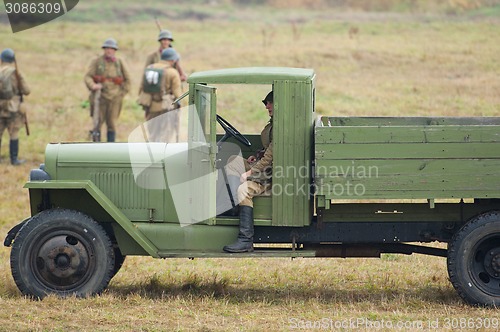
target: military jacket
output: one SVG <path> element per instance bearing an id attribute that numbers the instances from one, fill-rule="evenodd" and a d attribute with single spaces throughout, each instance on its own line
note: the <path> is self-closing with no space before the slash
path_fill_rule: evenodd
<path id="1" fill-rule="evenodd" d="M 31 91 L 23 76 L 21 72 L 18 71 L 16 76 L 14 64 L 7 63 L 3 63 L 0 67 L 0 71 L 8 70 L 12 71 L 11 77 L 12 89 L 15 96 L 9 100 L 0 100 L 0 110 L 2 113 L 2 115 L 8 114 L 8 112 L 16 112 L 20 110 L 20 98 L 19 94 L 25 95 L 29 95 Z M 18 75 L 19 77 L 19 82 L 18 79 Z"/>
<path id="2" fill-rule="evenodd" d="M 131 83 L 129 72 L 123 61 L 119 58 L 115 58 L 115 61 L 106 61 L 104 55 L 102 55 L 91 62 L 84 79 L 86 86 L 91 91 L 93 84 L 101 83 L 103 87 L 101 91 L 101 97 L 110 100 L 120 96 L 123 96 L 129 92 Z"/>
<path id="3" fill-rule="evenodd" d="M 268 124 L 264 128 L 261 133 L 261 141 L 264 148 L 263 154 L 258 160 L 251 168 L 252 174 L 249 178 L 250 180 L 262 183 L 269 182 L 271 181 L 272 172 L 273 156 L 272 129 L 272 117 Z"/>
<path id="4" fill-rule="evenodd" d="M 164 74 L 163 76 L 162 89 L 162 93 L 152 94 L 152 103 L 149 111 L 154 112 L 159 112 L 163 110 L 162 103 L 162 96 L 168 94 L 172 95 L 174 100 L 181 96 L 182 93 L 180 76 L 177 70 L 172 67 L 169 62 L 162 60 L 148 67 L 158 69 L 163 69 Z M 144 77 L 141 83 L 141 92 L 143 89 Z"/>
<path id="5" fill-rule="evenodd" d="M 161 51 L 157 50 L 156 51 L 148 55 L 147 59 L 146 60 L 145 68 L 149 66 L 150 65 L 157 63 L 161 60 Z"/>

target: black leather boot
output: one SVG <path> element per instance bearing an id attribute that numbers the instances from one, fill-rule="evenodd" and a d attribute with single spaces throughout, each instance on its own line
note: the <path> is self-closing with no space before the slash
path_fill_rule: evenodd
<path id="1" fill-rule="evenodd" d="M 239 232 L 237 240 L 235 243 L 223 247 L 223 251 L 234 253 L 253 252 L 254 221 L 253 218 L 253 208 L 248 206 L 240 206 L 240 219 Z"/>
<path id="2" fill-rule="evenodd" d="M 114 131 L 108 131 L 107 134 L 107 141 L 110 142 L 115 142 L 115 137 L 116 135 Z"/>
<path id="3" fill-rule="evenodd" d="M 25 160 L 20 160 L 18 159 L 19 145 L 19 140 L 17 139 L 15 140 L 10 140 L 10 154 L 11 164 L 16 166 L 25 163 Z"/>
<path id="4" fill-rule="evenodd" d="M 228 175 L 227 178 L 227 182 L 229 189 L 229 195 L 231 195 L 231 202 L 233 206 L 230 210 L 225 213 L 225 215 L 233 216 L 237 216 L 239 212 L 238 189 L 241 183 L 239 177 L 239 176 L 232 175 Z"/>

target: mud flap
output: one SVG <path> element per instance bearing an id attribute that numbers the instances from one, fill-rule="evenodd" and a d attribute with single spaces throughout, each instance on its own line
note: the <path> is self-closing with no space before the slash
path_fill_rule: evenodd
<path id="1" fill-rule="evenodd" d="M 28 218 L 27 218 L 20 223 L 15 226 L 8 232 L 6 237 L 4 241 L 4 246 L 9 247 L 11 246 L 20 229 L 32 218 L 30 217 Z"/>

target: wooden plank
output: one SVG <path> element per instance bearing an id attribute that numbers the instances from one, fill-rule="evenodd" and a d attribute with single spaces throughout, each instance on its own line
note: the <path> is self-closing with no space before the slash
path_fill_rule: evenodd
<path id="1" fill-rule="evenodd" d="M 479 158 L 500 158 L 500 142 L 496 143 L 411 143 L 389 144 L 315 144 L 315 156 L 317 161 L 321 159 L 337 160 L 380 159 L 446 159 Z"/>
<path id="2" fill-rule="evenodd" d="M 448 125 L 500 125 L 500 117 L 336 117 L 322 116 L 319 122 L 326 126 L 395 126 L 407 126 Z"/>
<path id="3" fill-rule="evenodd" d="M 324 195 L 328 198 L 346 198 L 351 199 L 362 196 L 364 198 L 450 198 L 454 197 L 463 198 L 487 198 L 500 197 L 500 159 L 477 159 L 455 160 L 392 160 L 334 161 L 330 160 L 317 163 L 315 170 L 315 178 L 316 194 Z"/>
<path id="4" fill-rule="evenodd" d="M 500 142 L 500 126 L 495 126 L 492 125 L 488 126 L 386 126 L 382 127 L 366 126 L 357 126 L 347 127 L 343 126 L 335 127 L 315 127 L 315 137 L 316 143 L 334 143 L 351 144 L 386 143 L 439 143 L 448 142 L 461 143 L 484 142 Z"/>
<path id="5" fill-rule="evenodd" d="M 500 164 L 500 159 L 413 159 L 395 159 L 391 160 L 377 159 L 371 160 L 317 160 L 315 170 L 315 174 L 316 178 L 326 177 L 361 178 L 368 178 L 384 176 L 411 177 L 418 177 L 435 174 L 442 175 L 475 176 L 481 177 L 491 175 L 499 174 Z M 288 176 L 285 172 L 282 176 Z"/>
<path id="6" fill-rule="evenodd" d="M 462 190 L 450 191 L 437 191 L 427 190 L 423 191 L 399 189 L 391 191 L 385 190 L 365 191 L 357 190 L 363 194 L 352 194 L 355 189 L 351 189 L 351 194 L 348 194 L 347 191 L 340 195 L 335 192 L 322 192 L 319 189 L 317 195 L 324 195 L 326 199 L 330 200 L 334 199 L 358 201 L 363 200 L 375 200 L 392 199 L 396 200 L 413 199 L 467 199 L 471 198 L 478 199 L 487 199 L 491 198 L 500 199 L 500 195 L 498 194 L 498 190 L 492 190 L 488 191 L 484 190 L 480 192 Z"/>
<path id="7" fill-rule="evenodd" d="M 500 183 L 500 175 L 491 175 L 486 178 L 473 176 L 467 179 L 460 176 L 449 176 L 445 179 L 439 176 L 414 178 L 404 177 L 393 177 L 363 178 L 339 178 L 317 179 L 316 185 L 324 190 L 342 193 L 348 190 L 359 192 L 392 191 L 402 190 L 411 191 L 430 191 L 441 192 L 452 191 L 475 192 L 482 193 L 488 191 L 493 192 L 497 192 L 500 198 L 500 193 L 498 186 Z"/>

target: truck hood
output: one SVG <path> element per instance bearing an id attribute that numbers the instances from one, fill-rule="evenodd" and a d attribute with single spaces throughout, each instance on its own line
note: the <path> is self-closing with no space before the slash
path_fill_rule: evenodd
<path id="1" fill-rule="evenodd" d="M 59 179 L 58 174 L 59 168 L 128 168 L 152 168 L 163 167 L 165 163 L 176 162 L 186 163 L 187 157 L 188 143 L 77 143 L 55 143 L 57 144 L 47 144 L 45 156 L 45 169 L 52 179 Z"/>

